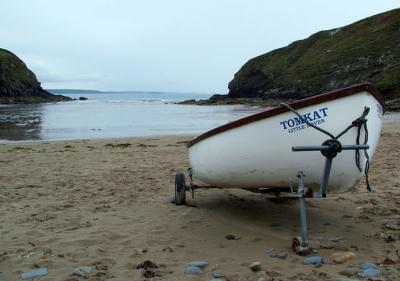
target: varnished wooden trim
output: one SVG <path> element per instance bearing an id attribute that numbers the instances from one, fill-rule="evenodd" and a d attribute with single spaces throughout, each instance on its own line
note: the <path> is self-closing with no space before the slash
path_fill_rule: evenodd
<path id="1" fill-rule="evenodd" d="M 370 83 L 364 83 L 332 91 L 317 95 L 297 101 L 288 104 L 295 109 L 299 109 L 305 107 L 310 106 L 321 103 L 356 94 L 365 91 L 371 93 L 384 108 L 384 98 Z M 203 140 L 212 136 L 226 131 L 235 128 L 254 122 L 277 115 L 289 111 L 285 107 L 278 106 L 262 112 L 246 117 L 240 119 L 218 127 L 206 132 L 190 141 L 187 145 L 187 148 Z"/>

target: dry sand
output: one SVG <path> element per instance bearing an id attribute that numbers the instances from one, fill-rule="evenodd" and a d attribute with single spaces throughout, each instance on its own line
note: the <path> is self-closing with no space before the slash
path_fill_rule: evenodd
<path id="1" fill-rule="evenodd" d="M 194 200 L 188 200 L 192 206 L 176 206 L 168 202 L 173 190 L 175 172 L 188 166 L 187 150 L 184 144 L 190 137 L 135 138 L 120 140 L 90 140 L 0 145 L 0 280 L 18 280 L 21 273 L 40 267 L 48 267 L 49 275 L 39 280 L 83 280 L 83 277 L 69 277 L 72 268 L 88 265 L 94 269 L 87 280 L 143 280 L 142 271 L 135 269 L 138 263 L 149 260 L 157 264 L 162 277 L 147 280 L 209 280 L 216 264 L 227 280 L 285 280 L 335 280 L 342 276 L 338 273 L 351 263 L 372 261 L 381 265 L 383 269 L 400 267 L 399 257 L 395 254 L 400 245 L 400 230 L 386 228 L 383 223 L 384 219 L 400 220 L 400 172 L 398 167 L 400 155 L 400 122 L 385 122 L 381 140 L 370 171 L 370 179 L 374 189 L 373 193 L 366 193 L 364 181 L 351 192 L 321 200 L 308 200 L 309 210 L 310 236 L 322 236 L 324 240 L 312 241 L 312 245 L 328 262 L 320 268 L 302 264 L 303 258 L 289 251 L 290 239 L 299 234 L 299 216 L 297 202 L 271 199 L 267 196 L 240 190 L 199 190 Z M 184 275 L 186 264 L 194 260 L 205 260 L 210 263 L 202 277 Z M 350 251 L 357 255 L 354 259 L 343 264 L 330 263 L 332 253 Z M 265 252 L 272 248 L 289 253 L 286 259 L 272 258 Z M 256 273 L 248 269 L 248 263 L 260 261 L 262 270 Z M 345 236 L 343 241 L 333 242 L 325 240 L 336 236 Z M 234 234 L 239 240 L 226 240 L 226 234 Z M 395 272 L 385 280 L 400 280 Z"/>

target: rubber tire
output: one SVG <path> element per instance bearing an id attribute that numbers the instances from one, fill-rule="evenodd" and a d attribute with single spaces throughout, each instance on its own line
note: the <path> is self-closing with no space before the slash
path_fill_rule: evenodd
<path id="1" fill-rule="evenodd" d="M 176 205 L 184 205 L 186 201 L 186 193 L 185 176 L 182 172 L 178 172 L 175 176 L 175 201 Z"/>

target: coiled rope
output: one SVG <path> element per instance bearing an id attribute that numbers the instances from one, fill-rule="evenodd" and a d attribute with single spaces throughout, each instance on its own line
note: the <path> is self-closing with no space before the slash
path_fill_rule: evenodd
<path id="1" fill-rule="evenodd" d="M 313 124 L 301 115 L 293 108 L 289 105 L 285 103 L 281 103 L 280 105 L 285 108 L 292 112 L 296 115 L 305 123 L 309 126 L 329 136 L 331 139 L 324 142 L 324 144 L 330 142 L 338 142 L 340 146 L 338 139 L 348 132 L 352 127 L 357 127 L 356 145 L 360 145 L 361 129 L 363 128 L 365 133 L 363 143 L 365 146 L 368 142 L 368 132 L 367 121 L 366 117 L 370 111 L 370 107 L 364 107 L 364 110 L 361 116 L 356 119 L 344 130 L 336 136 L 325 130 Z M 367 190 L 370 192 L 372 191 L 369 181 L 368 174 L 370 165 L 369 160 L 369 156 L 367 150 L 364 150 L 364 154 L 366 159 L 365 167 L 364 168 L 364 172 L 366 179 Z M 360 160 L 360 150 L 356 148 L 355 153 L 355 163 L 360 172 L 362 171 Z"/>

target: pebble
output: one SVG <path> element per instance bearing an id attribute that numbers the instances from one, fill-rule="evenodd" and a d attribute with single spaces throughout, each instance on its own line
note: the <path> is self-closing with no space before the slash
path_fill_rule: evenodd
<path id="1" fill-rule="evenodd" d="M 276 251 L 276 250 L 272 248 L 268 250 L 267 249 L 266 254 L 268 254 L 270 257 L 275 258 L 286 259 L 286 258 L 288 255 L 288 253 L 283 251 Z"/>
<path id="2" fill-rule="evenodd" d="M 363 278 L 369 277 L 373 277 L 381 274 L 380 270 L 375 268 L 370 268 L 363 270 L 358 273 L 358 277 Z"/>
<path id="3" fill-rule="evenodd" d="M 349 277 L 356 275 L 360 270 L 357 268 L 347 268 L 347 269 L 340 271 L 339 274 L 344 276 Z"/>
<path id="4" fill-rule="evenodd" d="M 218 271 L 213 271 L 212 274 L 213 277 L 216 278 L 221 278 L 225 276 L 222 272 Z"/>
<path id="5" fill-rule="evenodd" d="M 231 234 L 229 234 L 224 237 L 228 240 L 236 240 L 236 239 L 235 235 Z"/>
<path id="6" fill-rule="evenodd" d="M 206 261 L 193 261 L 189 263 L 188 266 L 189 267 L 197 267 L 202 268 L 206 267 L 209 263 Z"/>
<path id="7" fill-rule="evenodd" d="M 192 266 L 188 266 L 185 271 L 185 274 L 200 275 L 204 274 L 203 273 L 203 271 L 198 267 Z"/>
<path id="8" fill-rule="evenodd" d="M 73 270 L 71 274 L 72 276 L 74 275 L 84 277 L 92 271 L 91 267 L 87 266 L 80 266 L 82 267 L 78 267 L 74 269 Z"/>
<path id="9" fill-rule="evenodd" d="M 334 242 L 338 242 L 345 239 L 346 238 L 342 236 L 339 236 L 329 239 L 329 241 Z"/>
<path id="10" fill-rule="evenodd" d="M 346 262 L 355 257 L 355 254 L 352 252 L 347 252 L 343 253 L 333 253 L 332 255 L 332 259 L 334 263 L 340 264 Z"/>
<path id="11" fill-rule="evenodd" d="M 323 264 L 324 262 L 323 258 L 320 256 L 311 256 L 313 257 L 308 257 L 304 259 L 303 264 L 309 265 L 311 264 L 319 266 Z"/>
<path id="12" fill-rule="evenodd" d="M 254 262 L 250 264 L 249 267 L 252 271 L 256 272 L 261 270 L 261 263 L 259 262 Z"/>
<path id="13" fill-rule="evenodd" d="M 400 225 L 396 222 L 392 220 L 388 219 L 383 222 L 383 223 L 386 228 L 393 230 L 400 230 Z"/>
<path id="14" fill-rule="evenodd" d="M 29 272 L 23 273 L 21 275 L 21 279 L 24 280 L 29 280 L 37 277 L 46 276 L 48 275 L 48 269 L 46 268 L 40 268 Z"/>
<path id="15" fill-rule="evenodd" d="M 367 262 L 365 263 L 364 263 L 359 266 L 361 268 L 359 269 L 365 270 L 369 268 L 379 269 L 378 268 L 378 266 L 371 262 Z"/>

